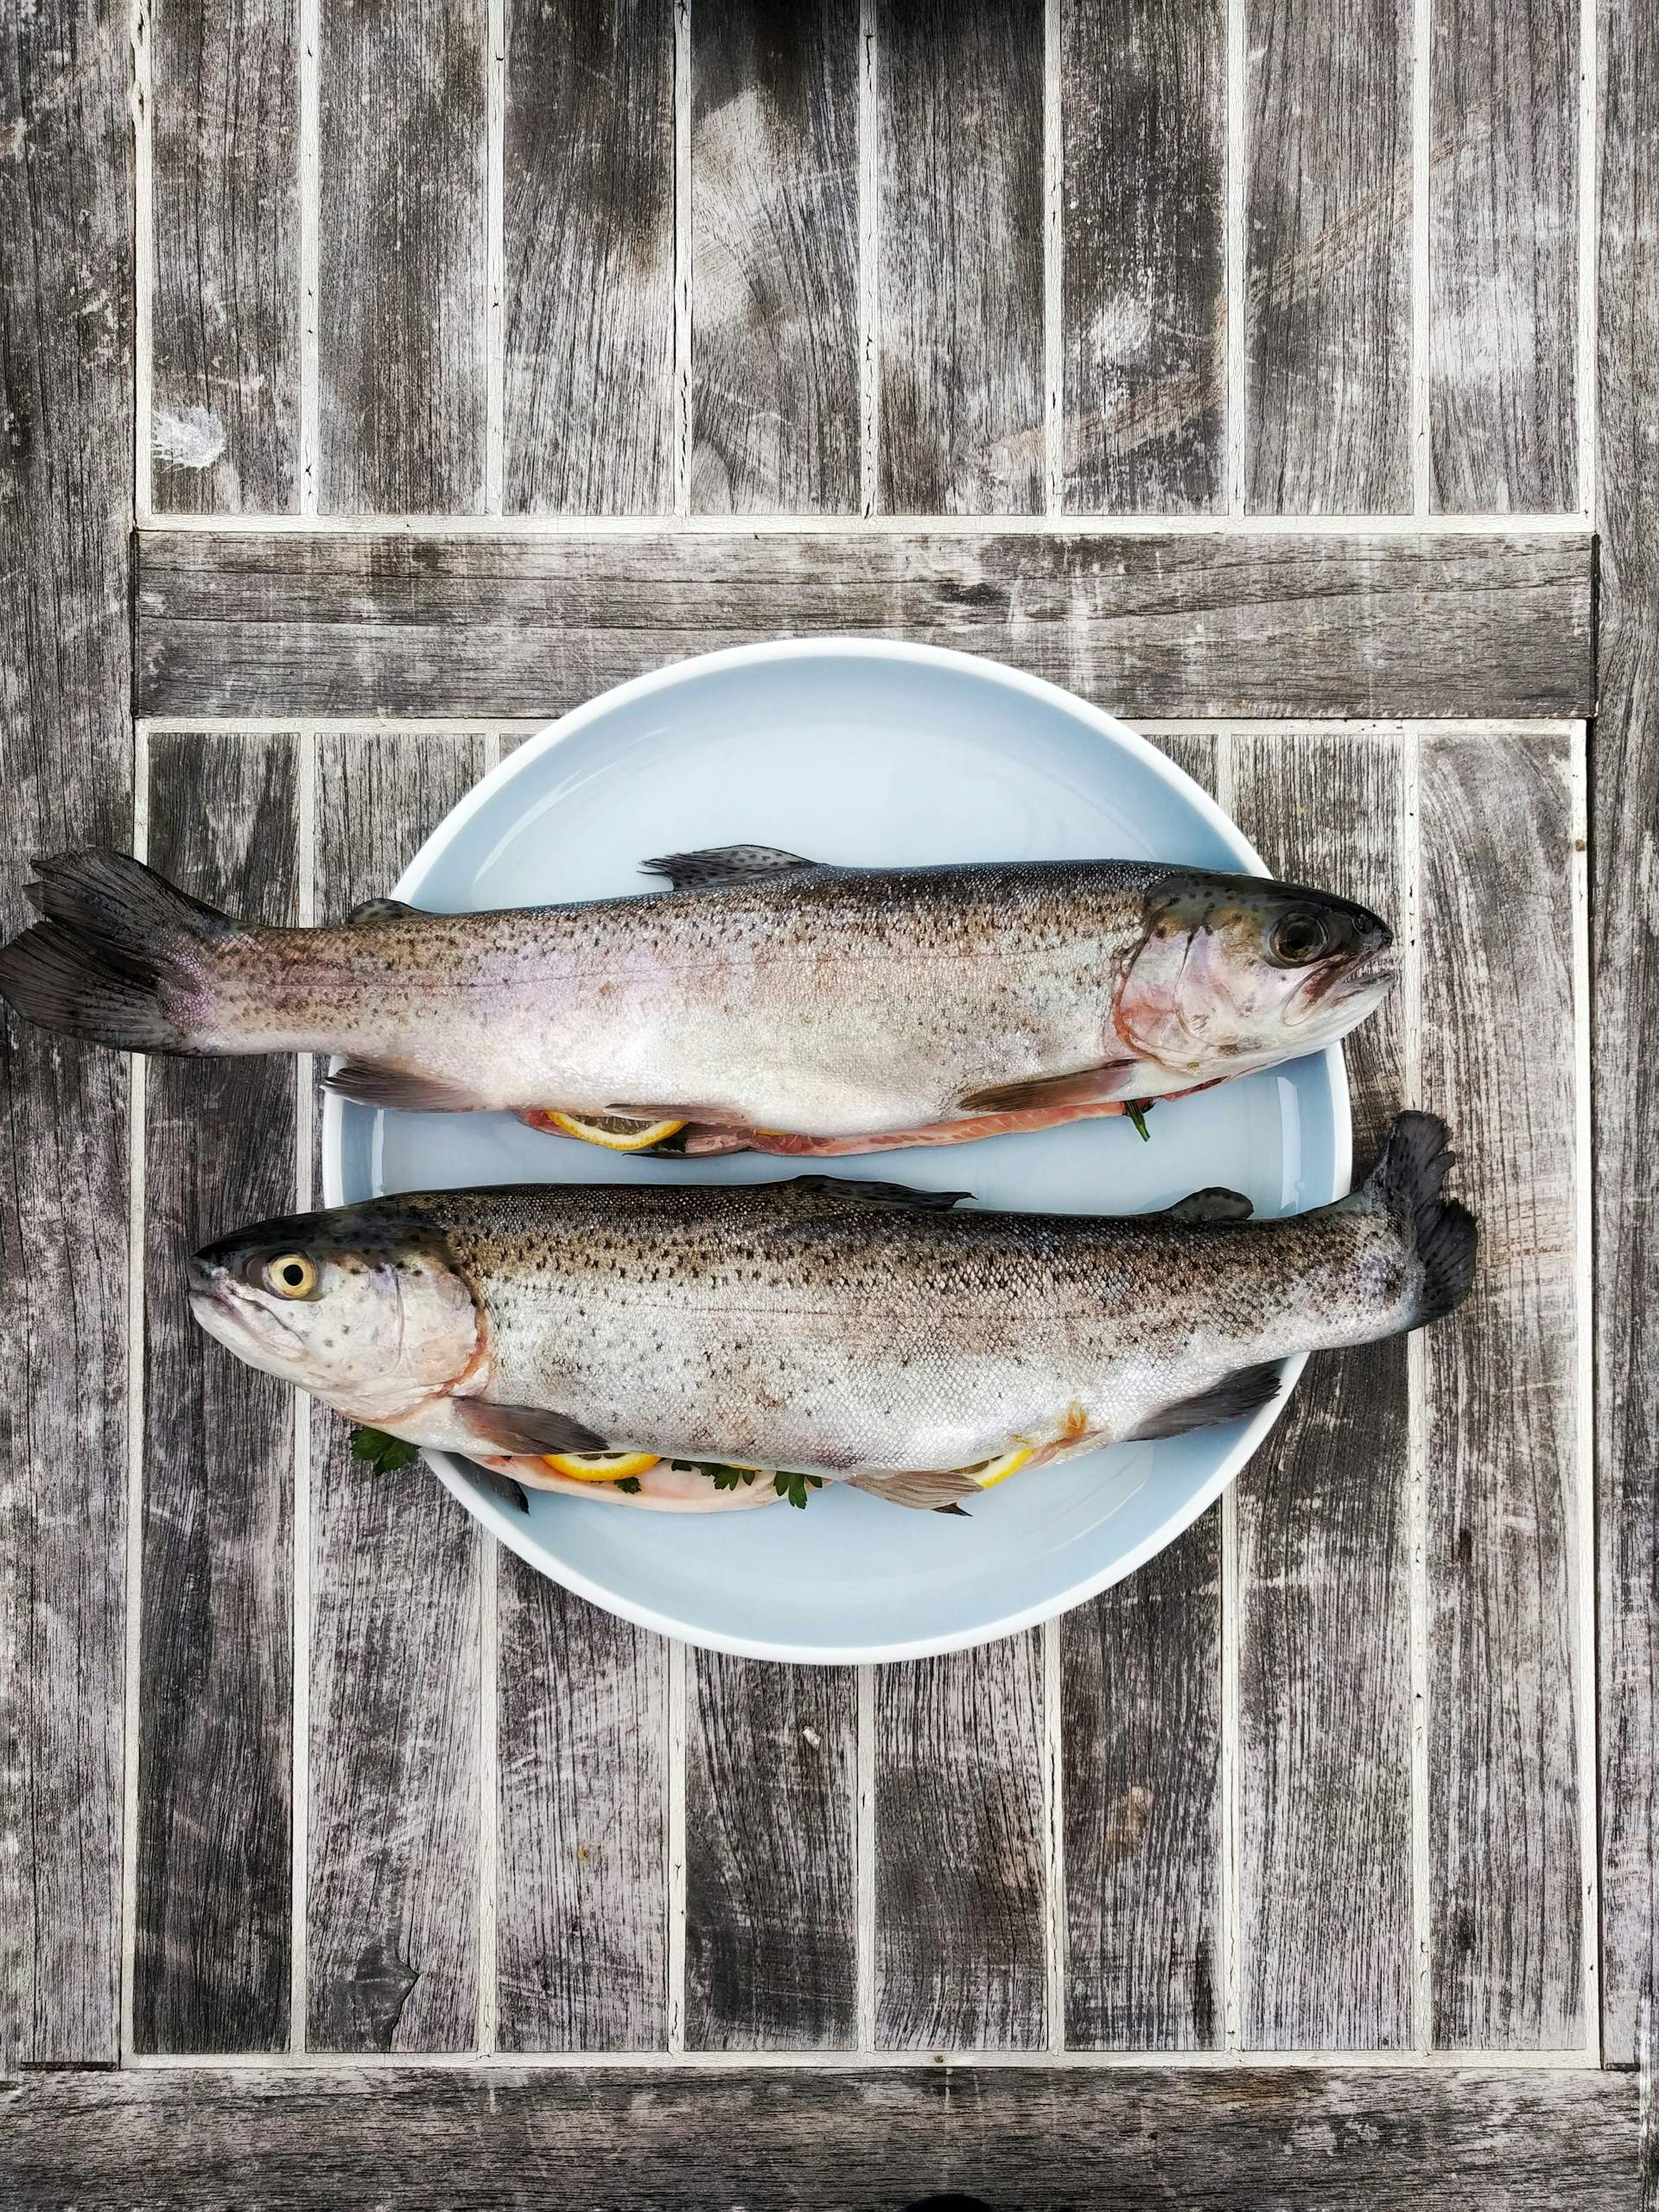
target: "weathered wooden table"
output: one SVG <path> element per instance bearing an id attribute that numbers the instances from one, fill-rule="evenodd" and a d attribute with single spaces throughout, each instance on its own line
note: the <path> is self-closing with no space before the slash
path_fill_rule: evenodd
<path id="1" fill-rule="evenodd" d="M 880 1672 L 787 1671 L 671 1648 L 577 1603 L 502 1554 L 429 1479 L 354 1475 L 341 1436 L 191 1329 L 177 1269 L 199 1236 L 315 1191 L 314 1071 L 279 1064 L 135 1063 L 6 1029 L 3 1312 L 9 1452 L 0 1513 L 0 2190 L 4 2203 L 890 2205 L 950 2184 L 1004 2204 L 1619 2205 L 1656 2186 L 1638 2078 L 1655 1981 L 1658 1089 L 1647 1063 L 1659 734 L 1659 12 L 1638 0 L 18 0 L 0 37 L 0 643 L 6 765 L 0 896 L 15 928 L 29 854 L 83 842 L 133 848 L 205 895 L 275 919 L 322 916 L 385 887 L 431 823 L 520 733 L 622 677 L 723 641 L 828 630 L 947 641 L 1038 670 L 1137 721 L 1216 791 L 1283 873 L 1342 887 L 1402 920 L 1407 983 L 1352 1051 L 1362 1149 L 1401 1100 L 1449 1114 L 1485 1233 L 1479 1296 L 1429 1338 L 1313 1364 L 1273 1442 L 1217 1510 L 1135 1579 L 1046 1630 L 974 1654 Z"/>

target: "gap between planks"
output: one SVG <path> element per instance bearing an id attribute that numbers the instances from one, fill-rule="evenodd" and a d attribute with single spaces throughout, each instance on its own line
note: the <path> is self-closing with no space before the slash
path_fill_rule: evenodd
<path id="1" fill-rule="evenodd" d="M 503 535 L 556 539 L 644 536 L 807 537 L 859 542 L 873 534 L 965 538 L 1020 535 L 1065 537 L 1088 534 L 1154 537 L 1258 536 L 1401 537 L 1582 536 L 1586 518 L 1577 512 L 1431 514 L 1132 514 L 1096 511 L 1050 514 L 752 514 L 737 518 L 717 513 L 574 515 L 534 514 L 258 514 L 156 513 L 147 518 L 146 526 L 169 531 L 253 536 L 296 533 L 353 536 L 448 536 L 461 539 Z"/>
<path id="2" fill-rule="evenodd" d="M 135 523 L 147 523 L 154 511 L 151 451 L 153 400 L 153 314 L 154 257 L 151 16 L 149 0 L 134 0 L 129 21 L 131 74 L 129 100 L 134 137 L 133 347 L 133 505 Z"/>
<path id="3" fill-rule="evenodd" d="M 1581 736 L 1586 725 L 1575 718 L 1511 718 L 1406 720 L 1360 717 L 1301 715 L 1278 720 L 1240 720 L 1226 725 L 1233 735 L 1292 737 L 1306 729 L 1338 730 L 1356 738 L 1390 738 L 1441 731 L 1465 734 L 1570 740 Z M 505 732 L 517 735 L 552 727 L 562 717 L 550 714 L 517 719 L 496 717 L 482 722 L 449 717 L 348 716 L 310 718 L 306 726 L 313 735 L 385 734 L 494 737 Z M 295 728 L 294 716 L 184 716 L 168 715 L 141 725 L 174 736 L 259 735 L 285 733 Z M 1217 727 L 1214 717 L 1187 719 L 1136 719 L 1133 732 L 1149 736 L 1212 734 Z"/>
<path id="4" fill-rule="evenodd" d="M 1411 137 L 1409 400 L 1410 453 L 1414 518 L 1421 527 L 1436 519 L 1433 517 L 1429 349 L 1431 130 L 1431 0 L 1413 0 L 1411 61 Z"/>
<path id="5" fill-rule="evenodd" d="M 1587 2056 L 1599 2066 L 1602 2062 L 1599 1869 L 1600 1808 L 1600 1753 L 1598 1700 L 1599 1608 L 1595 1475 L 1594 1211 L 1588 798 L 1588 724 L 1581 726 L 1570 748 L 1571 947 L 1573 1024 L 1574 1199 L 1577 1348 L 1576 1638 L 1582 1901 L 1581 1931 Z"/>
<path id="6" fill-rule="evenodd" d="M 486 510 L 492 517 L 502 513 L 505 496 L 505 146 L 506 84 L 506 0 L 487 0 L 486 23 L 486 257 L 485 358 L 486 392 Z"/>
<path id="7" fill-rule="evenodd" d="M 1230 2058 L 1237 2053 L 1242 2036 L 1242 1972 L 1238 1940 L 1239 1919 L 1239 1545 L 1236 1479 L 1227 1484 L 1221 1497 L 1219 1535 L 1219 1628 L 1218 1648 L 1220 1723 L 1217 1757 L 1219 1894 L 1217 1900 L 1222 1964 L 1222 2051 Z M 1240 728 L 1230 723 L 1217 733 L 1215 756 L 1215 795 L 1217 805 L 1230 822 L 1233 817 L 1233 747 Z"/>
<path id="8" fill-rule="evenodd" d="M 320 176 L 318 59 L 321 0 L 298 0 L 297 96 L 298 122 L 298 273 L 300 321 L 298 368 L 298 521 L 302 527 L 316 525 L 321 467 L 320 432 L 318 302 L 320 288 Z"/>
<path id="9" fill-rule="evenodd" d="M 1410 1942 L 1409 2040 L 1414 2051 L 1427 2056 L 1432 2046 L 1431 1866 L 1429 1821 L 1427 1530 L 1427 1476 L 1423 1421 L 1426 1382 L 1422 1336 L 1414 1332 L 1406 1338 L 1407 1398 L 1408 1612 L 1409 1708 L 1408 1770 Z M 1406 736 L 1402 747 L 1400 848 L 1404 950 L 1402 1002 L 1402 1077 L 1405 1106 L 1421 1108 L 1421 855 L 1419 796 L 1421 734 L 1414 730 Z"/>
<path id="10" fill-rule="evenodd" d="M 293 1584 L 291 1596 L 292 1670 L 290 1845 L 289 2050 L 302 2053 L 307 2047 L 308 2017 L 308 1773 L 312 1599 L 311 1395 L 295 1391 L 292 1466 Z M 315 827 L 318 741 L 308 727 L 297 734 L 296 767 L 297 915 L 302 928 L 315 924 L 316 906 Z M 296 1204 L 300 1213 L 314 1208 L 314 1058 L 302 1053 L 295 1061 Z"/>
<path id="11" fill-rule="evenodd" d="M 875 79 L 877 52 L 876 0 L 860 0 L 858 29 L 857 161 L 859 179 L 857 280 L 859 297 L 860 511 L 866 524 L 874 519 L 880 490 L 878 461 L 880 334 L 878 275 L 880 227 L 879 190 L 879 108 Z"/>
<path id="12" fill-rule="evenodd" d="M 125 2059 L 134 2052 L 136 2010 L 140 1693 L 142 1652 L 142 1581 L 144 1448 L 144 1260 L 145 1255 L 147 1060 L 143 1055 L 131 1057 L 129 1107 L 129 1162 L 126 1522 L 125 1526 L 123 1715 L 123 1813 L 120 1905 L 121 1985 L 119 2050 Z M 148 732 L 137 724 L 133 735 L 133 852 L 143 861 L 148 852 Z"/>

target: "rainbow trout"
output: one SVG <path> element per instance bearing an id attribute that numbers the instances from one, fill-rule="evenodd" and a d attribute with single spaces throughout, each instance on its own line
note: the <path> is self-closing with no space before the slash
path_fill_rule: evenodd
<path id="1" fill-rule="evenodd" d="M 195 1318 L 241 1358 L 411 1444 L 461 1452 L 517 1478 L 661 1508 L 757 1503 L 777 1486 L 739 1478 L 756 1469 L 845 1480 L 908 1506 L 945 1507 L 1022 1462 L 1040 1465 L 1117 1440 L 1163 1437 L 1247 1414 L 1274 1395 L 1287 1354 L 1362 1343 L 1415 1328 L 1456 1306 L 1470 1288 L 1477 1232 L 1469 1213 L 1439 1195 L 1448 1160 L 1443 1122 L 1405 1113 L 1369 1179 L 1348 1198 L 1299 1217 L 1255 1223 L 1236 1193 L 1203 1192 L 1162 1214 L 1121 1220 L 953 1210 L 957 1195 L 813 1175 L 766 1187 L 526 1186 L 403 1195 L 255 1225 L 206 1247 L 189 1264 Z M 604 1459 L 556 1474 L 546 1459 L 623 1452 L 647 1463 L 626 1494 L 603 1482 Z"/>
<path id="2" fill-rule="evenodd" d="M 678 1151 L 854 1152 L 967 1139 L 1109 1113 L 1265 1067 L 1338 1039 L 1376 1007 L 1395 975 L 1389 925 L 1363 907 L 1326 893 L 1257 879 L 1139 861 L 998 863 L 888 870 L 829 867 L 766 848 L 738 847 L 649 862 L 674 888 L 582 904 L 446 916 L 374 900 L 342 925 L 289 930 L 243 923 L 197 902 L 130 857 L 93 851 L 47 861 L 29 893 L 46 918 L 0 950 L 0 993 L 28 1020 L 120 1049 L 191 1054 L 312 1053 L 340 1057 L 333 1088 L 365 1103 L 423 1109 L 497 1109 L 629 1150 L 647 1141 Z"/>

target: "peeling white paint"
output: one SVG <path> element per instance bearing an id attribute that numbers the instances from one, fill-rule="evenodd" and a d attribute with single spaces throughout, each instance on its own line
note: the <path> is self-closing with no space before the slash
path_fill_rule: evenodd
<path id="1" fill-rule="evenodd" d="M 152 421 L 151 446 L 156 458 L 170 466 L 203 470 L 213 465 L 225 451 L 226 434 L 223 424 L 212 411 L 198 404 L 178 411 L 158 410 Z"/>

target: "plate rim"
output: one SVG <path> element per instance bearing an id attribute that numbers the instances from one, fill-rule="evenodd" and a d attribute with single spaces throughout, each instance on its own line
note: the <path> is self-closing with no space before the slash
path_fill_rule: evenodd
<path id="1" fill-rule="evenodd" d="M 761 640 L 679 658 L 607 688 L 536 730 L 486 773 L 434 828 L 398 878 L 390 896 L 413 900 L 472 817 L 535 761 L 615 709 L 695 678 L 731 669 L 821 658 L 883 661 L 953 670 L 1058 709 L 1128 750 L 1189 803 L 1236 857 L 1242 872 L 1269 878 L 1271 872 L 1254 844 L 1204 788 L 1145 737 L 1115 715 L 1061 685 L 984 655 L 913 641 L 847 634 Z M 1285 1360 L 1281 1392 L 1256 1412 L 1204 1484 L 1128 1554 L 1042 1599 L 964 1630 L 850 1646 L 779 1645 L 775 1640 L 711 1630 L 614 1592 L 562 1559 L 551 1573 L 545 1545 L 531 1542 L 524 1523 L 478 1486 L 454 1454 L 426 1450 L 422 1456 L 446 1488 L 477 1521 L 536 1570 L 601 1609 L 663 1636 L 704 1649 L 781 1664 L 849 1666 L 899 1662 L 966 1649 L 1008 1637 L 1058 1618 L 1134 1573 L 1190 1528 L 1236 1478 L 1287 1410 L 1308 1357 L 1305 1351 Z M 1331 1099 L 1333 1199 L 1346 1193 L 1352 1174 L 1352 1121 L 1343 1047 L 1338 1041 L 1306 1058 L 1324 1061 Z M 342 1181 L 343 1099 L 325 1090 L 321 1133 L 323 1206 L 346 1204 Z"/>

